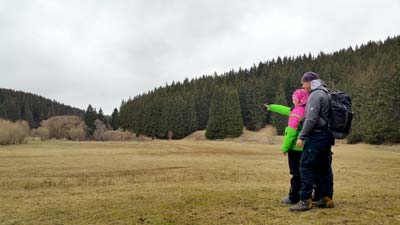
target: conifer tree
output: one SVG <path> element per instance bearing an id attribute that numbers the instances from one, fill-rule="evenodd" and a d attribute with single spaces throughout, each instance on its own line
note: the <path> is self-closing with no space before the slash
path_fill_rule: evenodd
<path id="1" fill-rule="evenodd" d="M 113 130 L 117 130 L 120 126 L 119 117 L 119 113 L 117 108 L 115 108 L 112 114 L 111 119 L 111 125 L 113 129 Z"/>
<path id="2" fill-rule="evenodd" d="M 195 104 L 195 100 L 194 96 L 191 96 L 186 99 L 186 116 L 185 120 L 187 121 L 186 134 L 187 135 L 192 133 L 198 129 L 198 121 Z"/>
<path id="3" fill-rule="evenodd" d="M 241 104 L 243 120 L 245 125 L 248 130 L 256 131 L 263 127 L 264 123 L 265 113 L 261 91 L 257 84 L 253 83 L 254 84 L 246 88 L 243 92 L 241 96 Z"/>
<path id="4" fill-rule="evenodd" d="M 193 99 L 194 97 L 194 100 L 196 115 L 198 122 L 197 129 L 202 130 L 206 129 L 208 119 L 210 102 L 212 92 L 211 88 L 213 87 L 211 86 L 202 86 L 195 89 Z"/>
<path id="5" fill-rule="evenodd" d="M 223 108 L 224 94 L 224 90 L 222 90 L 222 87 L 216 87 L 213 92 L 213 93 L 210 104 L 209 115 L 207 127 L 206 132 L 205 134 L 208 139 L 222 139 L 226 137 L 226 132 L 227 134 L 226 128 L 226 124 L 224 124 L 226 116 L 226 111 L 224 107 Z"/>
<path id="6" fill-rule="evenodd" d="M 227 98 L 225 104 L 226 109 L 227 107 L 227 115 L 228 115 L 226 123 L 227 123 L 227 129 L 226 127 L 227 133 L 227 137 L 232 138 L 239 137 L 243 132 L 243 120 L 241 116 L 241 111 L 240 107 L 239 96 L 237 90 L 234 88 L 228 88 L 227 93 L 228 93 Z"/>
<path id="7" fill-rule="evenodd" d="M 239 98 L 238 94 L 235 88 L 222 86 L 224 87 L 216 87 L 213 93 L 210 105 L 209 119 L 206 131 L 206 137 L 209 139 L 221 139 L 229 137 L 237 137 L 241 135 L 243 131 L 243 121 L 241 115 L 240 107 Z"/>
<path id="8" fill-rule="evenodd" d="M 271 115 L 271 121 L 272 125 L 276 127 L 279 136 L 284 134 L 285 127 L 287 126 L 288 117 L 275 113 Z M 288 105 L 285 96 L 285 89 L 284 91 L 283 85 L 280 85 L 274 99 L 274 104 L 279 104 L 287 106 Z"/>
<path id="9" fill-rule="evenodd" d="M 1 104 L 0 105 L 0 118 L 6 119 L 7 117 L 6 111 L 4 106 Z"/>
<path id="10" fill-rule="evenodd" d="M 105 124 L 107 125 L 107 121 L 103 111 L 102 108 L 100 108 L 98 113 L 97 114 L 97 118 Z"/>
<path id="11" fill-rule="evenodd" d="M 20 114 L 20 110 L 16 103 L 14 99 L 9 99 L 7 103 L 6 101 L 6 106 L 7 110 L 6 113 L 8 117 L 8 119 L 12 121 L 16 121 L 21 119 Z"/>
<path id="12" fill-rule="evenodd" d="M 33 127 L 33 122 L 34 124 L 33 118 L 33 114 L 28 104 L 25 104 L 23 115 L 23 120 L 27 121 L 30 127 Z"/>
<path id="13" fill-rule="evenodd" d="M 84 121 L 87 127 L 88 135 L 89 137 L 93 136 L 93 134 L 95 130 L 95 121 L 97 118 L 97 114 L 95 109 L 89 104 L 89 105 L 85 113 L 84 117 Z"/>

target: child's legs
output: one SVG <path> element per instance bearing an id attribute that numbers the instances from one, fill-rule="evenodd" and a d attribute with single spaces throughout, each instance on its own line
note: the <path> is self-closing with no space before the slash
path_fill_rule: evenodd
<path id="1" fill-rule="evenodd" d="M 299 193 L 301 189 L 301 184 L 299 166 L 302 153 L 301 151 L 289 150 L 288 153 L 288 161 L 289 165 L 290 173 L 292 176 L 290 181 L 291 185 L 289 194 L 289 198 L 294 202 L 299 201 Z"/>

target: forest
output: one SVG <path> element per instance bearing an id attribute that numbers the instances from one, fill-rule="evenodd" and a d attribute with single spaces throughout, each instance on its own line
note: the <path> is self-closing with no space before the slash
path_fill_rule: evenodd
<path id="1" fill-rule="evenodd" d="M 354 115 L 351 132 L 348 138 L 349 143 L 365 142 L 373 144 L 392 143 L 400 143 L 400 36 L 388 38 L 384 41 L 371 41 L 360 46 L 350 47 L 331 53 L 320 52 L 318 55 L 306 54 L 294 57 L 278 57 L 272 60 L 255 64 L 250 68 L 233 70 L 220 74 L 205 75 L 196 78 L 173 82 L 123 101 L 119 109 L 115 108 L 111 116 L 106 115 L 89 105 L 86 111 L 76 108 L 33 94 L 7 89 L 0 89 L 0 118 L 12 121 L 25 120 L 31 128 L 38 128 L 42 122 L 55 116 L 66 115 L 77 116 L 84 120 L 88 137 L 93 136 L 95 129 L 95 120 L 99 119 L 109 128 L 115 130 L 121 128 L 139 135 L 162 139 L 181 139 L 198 130 L 206 130 L 206 138 L 211 139 L 235 138 L 241 135 L 244 127 L 249 130 L 256 131 L 270 124 L 276 127 L 279 134 L 283 134 L 288 118 L 278 115 L 272 115 L 265 110 L 264 103 L 274 103 L 292 106 L 291 95 L 296 89 L 301 88 L 300 78 L 304 72 L 315 71 L 332 91 L 343 91 L 351 95 Z"/>
<path id="2" fill-rule="evenodd" d="M 48 99 L 38 95 L 15 90 L 7 89 L 0 88 L 0 118 L 6 119 L 12 121 L 23 120 L 27 121 L 31 128 L 35 128 L 39 127 L 41 121 L 46 120 L 54 116 L 65 115 L 75 115 L 83 118 L 85 111 L 74 107 L 57 102 L 57 101 Z"/>
<path id="3" fill-rule="evenodd" d="M 216 73 L 182 81 L 173 82 L 121 102 L 119 120 L 120 126 L 135 133 L 163 139 L 168 138 L 181 139 L 197 130 L 207 130 L 207 138 L 214 139 L 239 136 L 238 126 L 244 125 L 246 129 L 256 131 L 268 124 L 276 126 L 281 135 L 286 124 L 286 118 L 275 115 L 271 116 L 264 108 L 263 103 L 276 103 L 292 106 L 291 95 L 295 89 L 301 88 L 300 79 L 304 72 L 313 71 L 319 74 L 321 79 L 325 82 L 331 91 L 343 91 L 349 94 L 352 99 L 354 116 L 351 133 L 348 139 L 349 143 L 363 142 L 375 144 L 400 142 L 400 36 L 390 37 L 383 41 L 371 41 L 367 43 L 329 53 L 320 52 L 318 55 L 306 54 L 294 57 L 278 57 L 272 60 L 255 64 L 250 68 L 233 70 L 220 74 Z"/>

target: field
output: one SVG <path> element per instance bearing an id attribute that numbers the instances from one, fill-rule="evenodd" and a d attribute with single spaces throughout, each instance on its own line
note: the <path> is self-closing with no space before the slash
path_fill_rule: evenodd
<path id="1" fill-rule="evenodd" d="M 289 185 L 289 176 L 286 156 L 280 153 L 279 146 L 256 143 L 217 141 L 156 141 L 143 142 L 80 142 L 52 141 L 0 147 L 0 224 L 199 224 L 400 224 L 400 146 L 349 145 L 341 144 L 334 147 L 335 201 L 336 205 L 335 209 L 315 209 L 302 213 L 290 213 L 288 207 L 280 204 L 280 199 L 287 194 Z"/>

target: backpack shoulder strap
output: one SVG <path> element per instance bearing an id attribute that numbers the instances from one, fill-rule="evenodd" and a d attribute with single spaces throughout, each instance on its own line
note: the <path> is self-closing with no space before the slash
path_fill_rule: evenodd
<path id="1" fill-rule="evenodd" d="M 328 89 L 319 88 L 315 90 L 320 90 L 326 93 L 328 97 L 329 105 L 329 111 L 328 118 L 320 117 L 323 119 L 327 122 L 328 130 L 330 130 L 332 114 L 332 100 L 331 96 L 332 92 Z"/>

